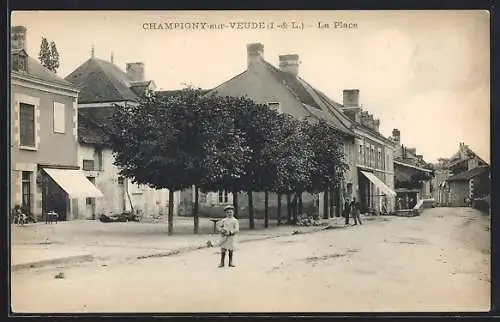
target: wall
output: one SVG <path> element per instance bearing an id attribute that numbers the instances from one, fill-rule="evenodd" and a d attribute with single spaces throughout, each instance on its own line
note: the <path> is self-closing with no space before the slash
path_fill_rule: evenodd
<path id="1" fill-rule="evenodd" d="M 135 210 L 140 210 L 143 216 L 147 217 L 154 216 L 161 214 L 167 214 L 168 200 L 168 190 L 164 189 L 158 190 L 147 187 L 134 184 L 129 180 L 124 180 L 122 185 L 119 181 L 119 169 L 113 164 L 114 158 L 111 149 L 102 149 L 102 167 L 103 171 L 84 171 L 85 175 L 89 177 L 95 177 L 95 183 L 98 189 L 103 193 L 104 197 L 95 199 L 95 210 L 96 214 L 109 213 L 116 213 L 125 210 L 131 210 L 130 200 Z M 94 159 L 95 146 L 85 145 L 79 145 L 79 165 L 82 167 L 84 159 Z M 80 211 L 78 218 L 90 218 L 92 215 L 92 206 L 86 204 L 86 199 L 80 199 L 78 203 Z M 174 194 L 174 200 L 178 200 L 174 204 L 174 214 L 178 213 L 179 191 Z M 127 185 L 129 193 L 130 201 L 127 195 Z"/>
<path id="2" fill-rule="evenodd" d="M 450 192 L 449 196 L 450 200 L 450 205 L 453 206 L 464 206 L 464 198 L 468 196 L 469 196 L 469 182 L 467 181 L 451 181 L 450 183 L 449 181 L 450 187 Z"/>
<path id="3" fill-rule="evenodd" d="M 12 190 L 11 199 L 12 205 L 21 204 L 21 177 L 22 171 L 31 171 L 31 212 L 36 216 L 40 216 L 42 212 L 42 195 L 41 186 L 36 184 L 36 179 L 39 174 L 37 168 L 37 163 L 77 166 L 77 121 L 76 98 L 76 93 L 63 94 L 50 92 L 51 90 L 40 85 L 40 89 L 34 89 L 12 83 L 11 90 L 11 121 L 11 184 Z M 19 106 L 21 102 L 35 105 L 35 139 L 36 149 L 28 150 L 20 150 Z M 54 102 L 65 104 L 65 133 L 54 133 Z M 72 216 L 71 212 L 68 217 Z"/>

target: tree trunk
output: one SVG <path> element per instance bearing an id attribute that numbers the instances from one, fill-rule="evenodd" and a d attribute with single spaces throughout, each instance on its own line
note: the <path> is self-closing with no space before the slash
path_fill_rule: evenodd
<path id="1" fill-rule="evenodd" d="M 238 192 L 234 191 L 233 194 L 233 202 L 234 212 L 234 216 L 237 217 L 238 215 Z"/>
<path id="2" fill-rule="evenodd" d="M 329 202 L 330 206 L 329 213 L 329 218 L 333 218 L 334 217 L 335 195 L 335 188 L 332 186 L 330 186 L 330 188 L 329 193 L 330 191 Z"/>
<path id="3" fill-rule="evenodd" d="M 328 197 L 329 196 L 328 187 L 324 192 L 323 209 L 323 219 L 328 219 L 328 208 L 329 204 Z"/>
<path id="4" fill-rule="evenodd" d="M 170 189 L 169 190 L 169 196 L 168 215 L 168 234 L 171 235 L 173 234 L 173 221 L 174 203 L 174 191 Z"/>
<path id="5" fill-rule="evenodd" d="M 194 192 L 195 196 L 194 197 L 194 204 L 192 209 L 192 213 L 194 222 L 194 234 L 198 234 L 199 230 L 199 218 L 198 214 L 199 206 L 199 189 L 195 184 L 194 189 L 195 189 Z"/>
<path id="6" fill-rule="evenodd" d="M 341 217 L 341 210 L 342 206 L 341 201 L 341 194 L 340 187 L 337 187 L 335 195 L 335 204 L 337 205 L 335 215 L 337 217 Z"/>
<path id="7" fill-rule="evenodd" d="M 298 210 L 297 203 L 298 199 L 297 197 L 297 193 L 295 193 L 294 196 L 294 198 L 292 202 L 293 216 L 293 224 L 296 225 L 298 221 Z"/>
<path id="8" fill-rule="evenodd" d="M 277 226 L 280 226 L 281 224 L 281 197 L 282 197 L 280 193 L 278 193 L 277 196 Z"/>
<path id="9" fill-rule="evenodd" d="M 254 229 L 255 227 L 254 217 L 253 198 L 252 190 L 250 190 L 247 192 L 248 196 L 248 205 L 249 223 L 250 229 Z"/>
<path id="10" fill-rule="evenodd" d="M 265 228 L 268 228 L 269 224 L 269 213 L 268 209 L 269 201 L 269 194 L 266 190 L 265 192 L 265 207 L 264 220 L 264 224 Z"/>
<path id="11" fill-rule="evenodd" d="M 287 224 L 291 224 L 292 219 L 291 204 L 291 195 L 289 192 L 287 195 Z"/>
<path id="12" fill-rule="evenodd" d="M 298 203 L 298 209 L 299 215 L 303 215 L 303 204 L 302 193 L 299 194 Z"/>

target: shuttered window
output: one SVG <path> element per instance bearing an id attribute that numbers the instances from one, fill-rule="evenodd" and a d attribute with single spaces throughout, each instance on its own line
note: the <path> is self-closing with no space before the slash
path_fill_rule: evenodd
<path id="1" fill-rule="evenodd" d="M 30 104 L 20 103 L 19 111 L 20 115 L 19 119 L 20 121 L 20 145 L 27 147 L 35 147 L 35 106 Z"/>
<path id="2" fill-rule="evenodd" d="M 61 103 L 54 102 L 53 112 L 54 132 L 57 133 L 65 133 L 65 105 Z"/>

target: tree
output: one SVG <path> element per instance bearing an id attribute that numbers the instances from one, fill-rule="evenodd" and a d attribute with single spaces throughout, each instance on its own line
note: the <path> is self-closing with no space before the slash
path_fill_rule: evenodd
<path id="1" fill-rule="evenodd" d="M 291 221 L 290 205 L 291 199 L 291 194 L 295 193 L 299 195 L 307 189 L 311 185 L 310 180 L 310 168 L 312 167 L 313 155 L 312 143 L 309 139 L 304 131 L 303 124 L 291 116 L 286 114 L 281 114 L 278 118 L 279 127 L 275 132 L 273 139 L 267 147 L 269 149 L 266 154 L 270 155 L 269 169 L 274 173 L 272 190 L 278 194 L 279 209 L 278 214 L 278 221 L 280 224 L 281 208 L 281 194 L 287 195 L 287 205 L 289 213 L 288 218 L 289 224 Z M 294 221 L 296 218 L 296 212 L 294 212 Z"/>
<path id="2" fill-rule="evenodd" d="M 52 68 L 51 70 L 55 73 L 56 73 L 58 68 L 59 68 L 59 54 L 56 45 L 54 41 L 51 41 L 50 46 L 50 57 L 52 64 Z"/>
<path id="3" fill-rule="evenodd" d="M 328 214 L 328 198 L 329 192 L 343 180 L 344 173 L 348 168 L 345 158 L 343 147 L 343 143 L 344 135 L 339 132 L 323 120 L 313 123 L 303 121 L 303 128 L 310 142 L 315 142 L 312 146 L 312 165 L 310 175 L 310 185 L 307 190 L 313 193 L 324 192 L 324 217 L 327 218 Z"/>
<path id="4" fill-rule="evenodd" d="M 110 139 L 115 158 L 115 164 L 120 170 L 120 175 L 131 179 L 135 183 L 144 184 L 157 189 L 169 189 L 169 197 L 168 230 L 169 234 L 173 234 L 173 219 L 174 191 L 185 189 L 195 182 L 197 167 L 190 140 L 192 139 L 191 133 L 192 123 L 190 119 L 192 111 L 188 107 L 196 104 L 199 94 L 194 91 L 186 90 L 181 95 L 164 97 L 153 95 L 143 98 L 139 105 L 135 106 L 129 105 L 115 109 L 114 118 L 114 126 L 109 129 Z"/>
<path id="5" fill-rule="evenodd" d="M 59 54 L 57 50 L 56 45 L 54 41 L 49 42 L 44 36 L 42 38 L 39 55 L 38 57 L 41 64 L 49 70 L 56 73 L 59 66 Z"/>
<path id="6" fill-rule="evenodd" d="M 249 223 L 250 229 L 255 229 L 253 201 L 253 192 L 258 191 L 264 191 L 273 185 L 275 175 L 271 166 L 270 162 L 273 157 L 270 146 L 276 142 L 273 139 L 275 133 L 279 127 L 278 122 L 278 113 L 265 104 L 259 104 L 246 97 L 240 97 L 238 104 L 233 105 L 232 112 L 236 127 L 240 132 L 249 148 L 249 162 L 246 163 L 244 172 L 233 188 L 233 193 L 239 191 L 245 191 L 248 196 Z"/>

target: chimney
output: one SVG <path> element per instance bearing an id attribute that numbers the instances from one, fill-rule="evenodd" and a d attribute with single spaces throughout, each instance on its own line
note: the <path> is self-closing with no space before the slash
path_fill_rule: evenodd
<path id="1" fill-rule="evenodd" d="M 344 107 L 359 107 L 359 89 L 347 89 L 343 90 L 343 103 Z"/>
<path id="2" fill-rule="evenodd" d="M 380 128 L 380 121 L 379 119 L 375 119 L 373 122 L 373 129 L 377 132 L 379 132 Z"/>
<path id="3" fill-rule="evenodd" d="M 396 142 L 399 146 L 399 144 L 401 140 L 400 135 L 400 131 L 397 129 L 393 129 L 392 133 L 392 137 L 395 143 Z"/>
<path id="4" fill-rule="evenodd" d="M 292 75 L 296 77 L 298 76 L 299 60 L 299 56 L 296 54 L 289 54 L 285 55 L 280 55 L 279 58 L 279 67 L 282 72 L 285 72 Z"/>
<path id="5" fill-rule="evenodd" d="M 260 43 L 252 43 L 247 45 L 247 68 L 250 68 L 251 65 L 257 61 L 260 61 L 263 57 L 264 50 L 264 46 Z"/>
<path id="6" fill-rule="evenodd" d="M 11 50 L 18 50 L 22 49 L 26 51 L 26 37 L 27 31 L 26 27 L 22 26 L 15 26 L 11 28 Z"/>
<path id="7" fill-rule="evenodd" d="M 361 107 L 359 104 L 359 89 L 344 89 L 343 92 L 343 106 L 342 110 L 350 119 L 359 124 L 362 120 L 361 112 Z"/>
<path id="8" fill-rule="evenodd" d="M 134 63 L 127 63 L 126 66 L 126 71 L 127 75 L 132 82 L 141 82 L 145 80 L 145 67 L 144 63 L 140 62 L 136 62 Z"/>

